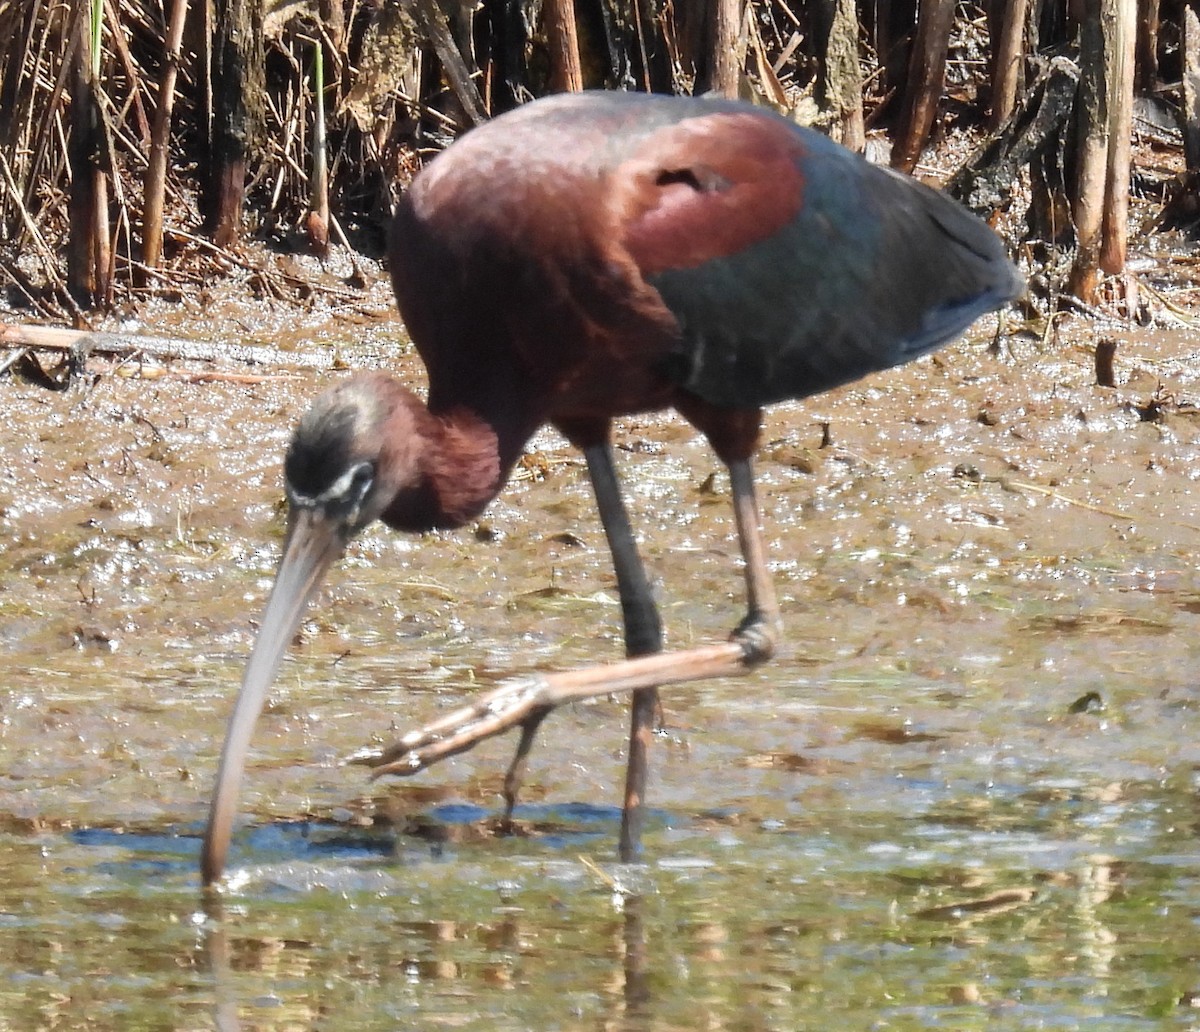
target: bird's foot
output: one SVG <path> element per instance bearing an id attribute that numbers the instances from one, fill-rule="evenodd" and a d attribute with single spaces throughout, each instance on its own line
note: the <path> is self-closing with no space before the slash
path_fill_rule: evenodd
<path id="1" fill-rule="evenodd" d="M 474 701 L 415 731 L 382 750 L 372 748 L 360 751 L 349 758 L 348 762 L 374 768 L 373 779 L 388 773 L 403 776 L 415 774 L 436 762 L 469 749 L 479 742 L 516 725 L 527 725 L 517 759 L 528 752 L 536 726 L 556 703 L 542 701 L 549 687 L 545 678 L 537 675 L 511 678 Z"/>
<path id="2" fill-rule="evenodd" d="M 731 640 L 739 645 L 743 651 L 743 662 L 746 667 L 753 667 L 769 660 L 774 654 L 781 636 L 781 630 L 778 618 L 760 611 L 751 611 L 742 621 L 731 636 Z"/>
<path id="3" fill-rule="evenodd" d="M 373 768 L 372 778 L 387 774 L 410 776 L 445 758 L 465 751 L 482 741 L 517 726 L 522 726 L 522 741 L 516 759 L 524 758 L 538 723 L 550 710 L 568 703 L 606 695 L 737 674 L 770 655 L 775 635 L 753 633 L 753 645 L 745 643 L 739 633 L 732 642 L 704 646 L 678 653 L 658 653 L 607 665 L 515 678 L 383 749 L 369 748 L 349 757 L 349 762 Z"/>
<path id="4" fill-rule="evenodd" d="M 499 821 L 497 827 L 497 835 L 500 837 L 516 837 L 517 831 L 511 810 L 506 807 L 506 811 Z"/>

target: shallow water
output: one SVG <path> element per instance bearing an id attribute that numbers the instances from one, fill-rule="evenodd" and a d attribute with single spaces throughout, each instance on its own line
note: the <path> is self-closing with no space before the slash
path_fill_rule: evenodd
<path id="1" fill-rule="evenodd" d="M 1200 611 L 1198 341 L 1167 332 L 1120 335 L 1117 389 L 1094 387 L 1086 328 L 1064 343 L 988 355 L 980 338 L 845 391 L 769 413 L 760 463 L 764 517 L 789 640 L 782 658 L 748 677 L 664 691 L 665 724 L 654 751 L 645 865 L 614 863 L 627 711 L 621 698 L 573 706 L 543 724 L 513 837 L 496 835 L 502 773 L 514 740 L 493 741 L 410 780 L 372 781 L 340 759 L 365 744 L 384 743 L 504 677 L 532 669 L 560 669 L 620 655 L 615 589 L 581 461 L 550 433 L 539 437 L 521 474 L 476 528 L 414 540 L 375 528 L 354 545 L 312 609 L 258 727 L 221 912 L 203 910 L 196 872 L 197 847 L 226 718 L 274 569 L 282 528 L 278 469 L 291 420 L 328 377 L 197 383 L 95 365 L 96 382 L 58 395 L 3 381 L 0 485 L 0 1028 L 209 1028 L 749 1029 L 1200 1028 L 1195 643 Z M 616 435 L 633 518 L 675 648 L 723 637 L 739 618 L 741 590 L 725 477 L 693 430 L 665 416 L 624 421 Z M 331 341 L 352 365 L 388 364 L 416 383 L 420 370 L 390 318 L 346 330 L 306 324 L 296 339 Z M 252 323 L 249 337 L 277 341 L 281 327 Z"/>

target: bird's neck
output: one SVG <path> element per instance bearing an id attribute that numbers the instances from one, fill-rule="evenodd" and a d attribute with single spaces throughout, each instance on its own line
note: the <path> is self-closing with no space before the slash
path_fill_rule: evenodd
<path id="1" fill-rule="evenodd" d="M 460 527 L 477 517 L 502 489 L 525 440 L 513 441 L 515 436 L 464 406 L 432 414 L 420 400 L 406 391 L 391 418 L 401 423 L 388 429 L 387 439 L 408 451 L 411 458 L 401 464 L 417 471 L 414 481 L 396 493 L 395 498 L 382 515 L 382 520 L 393 528 L 413 532 Z"/>

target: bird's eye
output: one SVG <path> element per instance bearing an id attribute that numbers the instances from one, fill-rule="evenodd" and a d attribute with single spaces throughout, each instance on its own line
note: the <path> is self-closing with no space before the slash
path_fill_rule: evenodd
<path id="1" fill-rule="evenodd" d="M 374 517 L 364 514 L 367 497 L 371 490 L 375 479 L 375 467 L 372 462 L 364 461 L 353 467 L 348 474 L 348 482 L 342 497 L 342 504 L 344 508 L 346 526 L 355 530 L 359 529 Z"/>
<path id="2" fill-rule="evenodd" d="M 368 462 L 361 462 L 351 470 L 352 482 L 355 486 L 360 486 L 370 481 L 374 475 L 374 467 L 372 463 Z"/>
<path id="3" fill-rule="evenodd" d="M 375 468 L 373 463 L 364 461 L 355 466 L 351 472 L 350 481 L 346 493 L 347 499 L 356 504 L 360 503 L 368 492 L 375 478 Z"/>
<path id="4" fill-rule="evenodd" d="M 299 504 L 318 507 L 350 533 L 354 533 L 371 518 L 364 519 L 364 509 L 375 480 L 375 464 L 369 461 L 363 461 L 347 469 L 323 492 L 314 498 L 304 499 L 290 493 L 289 499 L 293 505 Z"/>

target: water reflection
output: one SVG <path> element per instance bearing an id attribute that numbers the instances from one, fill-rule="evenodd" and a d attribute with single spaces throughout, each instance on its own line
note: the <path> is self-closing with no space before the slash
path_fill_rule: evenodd
<path id="1" fill-rule="evenodd" d="M 511 913 L 485 924 L 447 920 L 406 921 L 391 925 L 392 938 L 363 955 L 345 955 L 334 977 L 385 985 L 401 980 L 410 999 L 427 992 L 458 1002 L 466 1018 L 474 1012 L 487 1013 L 479 999 L 485 994 L 527 992 L 535 964 L 553 964 L 538 942 L 545 933 L 516 906 Z M 319 970 L 320 943 L 271 936 L 252 936 L 234 931 L 248 908 L 242 904 L 228 908 L 218 893 L 205 893 L 201 915 L 204 966 L 212 982 L 214 1026 L 221 1032 L 242 1032 L 241 1011 L 268 1007 L 304 1024 L 318 1019 L 325 1009 L 316 999 L 307 1006 L 299 999 L 280 999 L 277 987 L 330 977 L 331 972 Z M 597 973 L 593 989 L 574 987 L 568 995 L 578 1016 L 597 1021 L 600 1028 L 628 1029 L 653 1027 L 654 981 L 648 962 L 646 900 L 619 888 L 610 895 L 616 919 L 603 922 L 596 941 L 606 946 L 599 955 L 588 955 L 585 963 Z M 493 959 L 471 964 L 460 957 L 475 951 Z M 725 931 L 713 928 L 698 937 L 724 939 Z M 701 951 L 699 958 L 711 962 L 722 960 L 721 954 Z"/>
<path id="2" fill-rule="evenodd" d="M 1188 959 L 1200 952 L 1200 854 L 1172 818 L 1191 807 L 1190 781 L 1126 791 L 1121 801 L 1142 815 L 1141 834 L 1131 839 L 1132 820 L 1097 822 L 1096 812 L 1076 812 L 1075 825 L 1108 845 L 1063 853 L 1060 810 L 1030 801 L 1021 827 L 981 809 L 974 827 L 957 825 L 955 839 L 933 836 L 935 825 L 861 804 L 857 816 L 875 815 L 863 836 L 830 809 L 821 849 L 812 848 L 814 836 L 740 822 L 736 838 L 667 815 L 653 843 L 670 861 L 627 869 L 531 838 L 464 841 L 440 849 L 408 837 L 387 853 L 341 844 L 342 856 L 263 856 L 238 870 L 241 881 L 197 913 L 196 834 L 6 834 L 0 845 L 0 1027 L 76 1028 L 85 1004 L 88 1029 L 335 1027 L 353 1019 L 357 1028 L 610 1029 L 626 1032 L 871 1027 L 901 1028 L 1156 1027 L 1171 1014 L 1184 1024 L 1198 986 Z M 257 830 L 250 841 L 302 842 L 292 831 Z"/>
<path id="3" fill-rule="evenodd" d="M 646 1017 L 651 1011 L 652 991 L 648 968 L 646 936 L 646 924 L 644 918 L 645 903 L 640 896 L 628 896 L 623 899 L 623 920 L 617 956 L 623 959 L 622 970 L 623 978 L 620 990 L 624 1013 L 631 1018 Z"/>
<path id="4" fill-rule="evenodd" d="M 883 908 L 879 880 L 859 875 L 802 888 L 792 877 L 750 879 L 757 896 L 725 897 L 738 883 L 737 869 L 707 871 L 703 885 L 651 875 L 652 892 L 616 893 L 604 884 L 539 901 L 526 884 L 491 920 L 413 920 L 390 923 L 390 941 L 345 957 L 333 973 L 317 962 L 330 946 L 293 938 L 236 936 L 233 967 L 256 1012 L 263 1006 L 263 987 L 351 979 L 395 998 L 401 975 L 408 1005 L 395 1011 L 413 1021 L 447 1021 L 497 1028 L 552 1027 L 633 1030 L 829 1027 L 806 1023 L 809 1010 L 854 1021 L 871 1013 L 902 1028 L 963 1027 L 1012 1017 L 1021 1028 L 1056 1011 L 1099 1018 L 1110 996 L 1122 1014 L 1139 1011 L 1138 985 L 1113 965 L 1147 942 L 1147 929 L 1125 924 L 1120 913 L 1107 912 L 1116 883 L 1112 858 L 1096 856 L 1075 871 L 1046 877 L 1039 893 L 997 890 L 971 906 L 959 900 L 957 926 L 944 935 L 923 933 L 921 924 L 942 917 L 906 906 Z M 291 1001 L 289 1016 L 315 1019 L 322 1007 Z M 996 870 L 985 874 L 982 883 L 1011 881 L 1014 871 Z M 794 914 L 784 924 L 763 919 L 763 908 Z M 928 892 L 946 884 L 939 872 L 929 872 L 922 887 Z M 223 1021 L 231 1013 L 227 999 L 217 1005 Z M 538 1014 L 547 1025 L 522 1025 Z M 1153 893 L 1153 883 L 1132 890 Z"/>
<path id="5" fill-rule="evenodd" d="M 231 975 L 231 969 L 228 931 L 224 916 L 224 905 L 215 893 L 206 893 L 203 898 L 203 918 L 204 922 L 203 943 L 207 970 L 212 981 L 214 1001 L 213 1022 L 218 1032 L 241 1032 L 236 991 Z"/>

